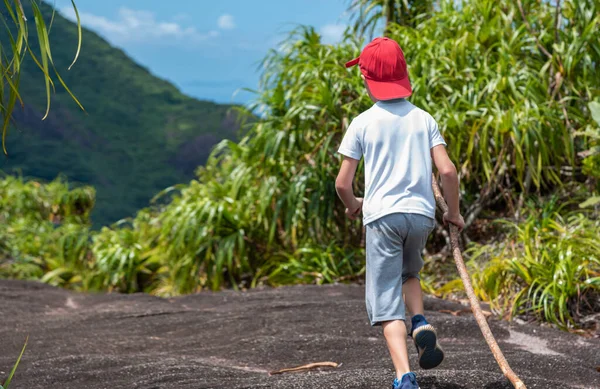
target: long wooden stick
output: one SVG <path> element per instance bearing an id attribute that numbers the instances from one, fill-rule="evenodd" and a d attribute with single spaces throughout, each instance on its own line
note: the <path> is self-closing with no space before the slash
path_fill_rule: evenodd
<path id="1" fill-rule="evenodd" d="M 510 381 L 516 389 L 526 389 L 525 385 L 510 367 L 494 337 L 483 313 L 478 300 L 476 296 L 460 250 L 459 241 L 459 231 L 455 225 L 450 224 L 450 237 L 453 256 L 470 303 L 473 314 L 485 340 L 503 373 Z M 448 212 L 448 207 L 443 197 L 436 180 L 435 175 L 432 178 L 432 186 L 437 205 L 444 212 Z"/>

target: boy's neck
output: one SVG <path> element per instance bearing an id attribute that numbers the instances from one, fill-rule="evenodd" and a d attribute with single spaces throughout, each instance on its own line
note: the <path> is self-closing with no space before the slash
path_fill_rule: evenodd
<path id="1" fill-rule="evenodd" d="M 398 98 L 398 99 L 380 100 L 375 101 L 377 104 L 377 102 L 386 103 L 396 103 L 405 101 L 405 98 Z"/>

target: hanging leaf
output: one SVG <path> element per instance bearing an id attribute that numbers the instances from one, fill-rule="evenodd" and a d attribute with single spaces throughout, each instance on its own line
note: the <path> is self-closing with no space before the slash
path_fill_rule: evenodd
<path id="1" fill-rule="evenodd" d="M 14 110 L 17 102 L 24 104 L 19 93 L 19 83 L 23 59 L 28 55 L 38 67 L 43 75 L 45 88 L 46 102 L 46 109 L 42 120 L 46 118 L 50 110 L 51 98 L 51 92 L 54 88 L 54 82 L 50 72 L 50 66 L 54 70 L 54 75 L 76 104 L 83 110 L 82 105 L 67 86 L 56 69 L 52 59 L 49 32 L 54 16 L 53 12 L 50 23 L 50 27 L 47 27 L 40 7 L 39 0 L 30 0 L 36 34 L 40 50 L 37 56 L 32 50 L 29 39 L 29 22 L 20 0 L 4 0 L 4 6 L 9 17 L 3 19 L 2 34 L 8 36 L 10 46 L 3 46 L 4 42 L 0 43 L 0 111 L 2 118 L 1 127 L 3 152 L 7 155 L 6 139 Z M 73 0 L 72 4 L 77 18 L 78 38 L 77 49 L 74 60 L 69 69 L 73 66 L 79 55 L 82 41 L 81 26 L 78 11 Z M 12 31 L 16 30 L 16 34 Z"/>
<path id="2" fill-rule="evenodd" d="M 598 204 L 600 204 L 600 196 L 595 196 L 588 198 L 586 201 L 580 204 L 579 205 L 580 208 L 583 208 L 592 207 Z"/>
<path id="3" fill-rule="evenodd" d="M 588 106 L 590 110 L 592 117 L 598 125 L 599 127 L 600 125 L 600 103 L 596 101 L 593 101 L 589 102 Z"/>

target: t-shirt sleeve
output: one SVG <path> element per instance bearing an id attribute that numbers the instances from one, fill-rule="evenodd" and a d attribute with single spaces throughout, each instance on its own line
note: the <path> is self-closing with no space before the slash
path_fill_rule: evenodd
<path id="1" fill-rule="evenodd" d="M 443 145 L 445 146 L 447 145 L 439 130 L 437 122 L 432 118 L 431 119 L 429 125 L 429 137 L 430 149 L 434 147 L 439 145 Z"/>
<path id="2" fill-rule="evenodd" d="M 358 135 L 359 130 L 359 126 L 357 125 L 356 120 L 353 120 L 349 126 L 343 138 L 340 146 L 338 150 L 338 153 L 356 160 L 360 160 L 363 154 L 363 150 L 361 142 Z"/>

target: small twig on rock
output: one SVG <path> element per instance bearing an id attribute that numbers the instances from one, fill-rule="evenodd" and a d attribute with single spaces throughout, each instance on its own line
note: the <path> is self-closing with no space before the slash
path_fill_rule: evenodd
<path id="1" fill-rule="evenodd" d="M 295 372 L 299 371 L 308 370 L 321 367 L 328 367 L 337 368 L 340 364 L 333 362 L 318 362 L 316 363 L 312 363 L 296 367 L 290 368 L 286 368 L 275 371 L 269 372 L 269 375 L 273 375 L 280 374 L 288 372 Z"/>

